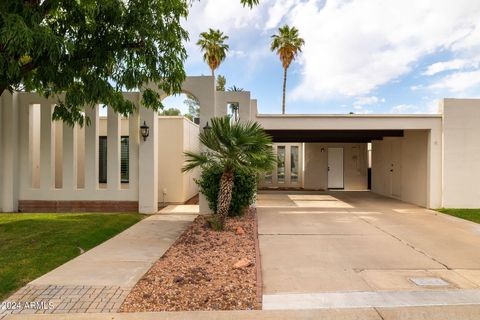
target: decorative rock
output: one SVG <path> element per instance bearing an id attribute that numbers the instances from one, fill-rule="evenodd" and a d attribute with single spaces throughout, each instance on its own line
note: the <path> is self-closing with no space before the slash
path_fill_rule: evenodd
<path id="1" fill-rule="evenodd" d="M 236 234 L 239 235 L 243 235 L 245 234 L 245 230 L 240 226 L 238 226 L 236 230 Z"/>
<path id="2" fill-rule="evenodd" d="M 236 269 L 245 268 L 251 265 L 252 263 L 251 261 L 246 258 L 242 258 L 236 263 L 235 263 L 233 267 Z"/>

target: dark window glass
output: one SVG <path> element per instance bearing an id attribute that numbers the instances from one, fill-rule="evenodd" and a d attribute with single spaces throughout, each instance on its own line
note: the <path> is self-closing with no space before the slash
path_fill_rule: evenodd
<path id="1" fill-rule="evenodd" d="M 107 169 L 108 165 L 107 156 L 107 136 L 100 136 L 99 139 L 99 183 L 107 183 Z M 120 168 L 121 172 L 121 183 L 129 183 L 129 137 L 123 136 L 121 138 L 121 164 Z"/>
<path id="2" fill-rule="evenodd" d="M 122 137 L 121 140 L 121 182 L 124 183 L 128 183 L 129 181 L 129 137 Z"/>
<path id="3" fill-rule="evenodd" d="M 99 139 L 99 183 L 107 183 L 107 137 L 105 136 L 100 136 Z"/>

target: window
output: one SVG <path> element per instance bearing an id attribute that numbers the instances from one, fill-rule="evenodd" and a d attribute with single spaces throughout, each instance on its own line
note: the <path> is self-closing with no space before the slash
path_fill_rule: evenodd
<path id="1" fill-rule="evenodd" d="M 121 181 L 123 183 L 129 183 L 129 136 L 121 136 L 121 163 L 120 167 Z M 99 139 L 99 183 L 107 183 L 107 167 L 108 163 L 107 156 L 107 136 L 100 136 Z"/>
<path id="2" fill-rule="evenodd" d="M 297 146 L 291 146 L 291 160 L 290 164 L 291 168 L 290 167 L 291 173 L 291 183 L 298 183 L 299 181 L 299 147 Z"/>
<path id="3" fill-rule="evenodd" d="M 105 136 L 100 136 L 99 139 L 99 183 L 107 183 L 107 137 Z"/>
<path id="4" fill-rule="evenodd" d="M 122 137 L 121 138 L 121 182 L 124 183 L 128 183 L 129 181 L 129 137 L 124 136 Z"/>
<path id="5" fill-rule="evenodd" d="M 285 183 L 285 159 L 286 153 L 285 146 L 278 146 L 277 149 L 278 164 L 277 167 L 277 179 L 278 183 Z"/>

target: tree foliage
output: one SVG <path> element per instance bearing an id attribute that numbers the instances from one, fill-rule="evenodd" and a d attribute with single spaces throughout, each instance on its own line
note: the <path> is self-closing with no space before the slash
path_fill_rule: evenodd
<path id="1" fill-rule="evenodd" d="M 219 91 L 225 91 L 226 87 L 226 80 L 225 76 L 221 75 L 219 75 L 217 76 L 216 85 L 216 90 Z"/>
<path id="2" fill-rule="evenodd" d="M 0 95 L 6 90 L 18 90 L 35 91 L 47 97 L 65 93 L 64 98 L 60 99 L 53 115 L 55 119 L 62 119 L 71 124 L 84 122 L 83 109 L 100 102 L 109 105 L 117 112 L 125 115 L 134 111 L 134 104 L 123 97 L 121 91 L 138 90 L 151 81 L 168 94 L 178 93 L 185 77 L 184 64 L 187 55 L 183 43 L 189 36 L 181 25 L 181 20 L 187 17 L 190 0 L 15 0 L 0 0 Z M 143 93 L 142 102 L 144 106 L 157 110 L 162 107 L 158 93 L 154 90 L 146 89 Z M 258 4 L 259 0 L 240 0 L 243 5 L 251 7 Z"/>
<path id="3" fill-rule="evenodd" d="M 184 104 L 188 106 L 188 113 L 184 115 L 191 120 L 193 121 L 194 118 L 198 118 L 200 115 L 200 104 L 198 100 L 193 95 L 189 94 L 187 94 L 187 99 L 184 100 Z"/>
<path id="4" fill-rule="evenodd" d="M 200 153 L 186 152 L 186 164 L 183 170 L 188 171 L 198 167 L 202 167 L 216 164 L 226 171 L 232 171 L 246 169 L 262 172 L 270 171 L 276 162 L 276 158 L 272 150 L 272 141 L 270 137 L 257 122 L 231 122 L 228 116 L 217 118 L 211 118 L 211 130 L 205 130 L 200 133 L 200 141 L 208 150 Z"/>
<path id="5" fill-rule="evenodd" d="M 229 210 L 229 216 L 237 216 L 242 214 L 246 208 L 254 202 L 257 189 L 258 178 L 254 171 L 248 170 L 237 170 L 234 174 L 231 204 Z M 210 208 L 213 212 L 217 212 L 218 208 L 219 188 L 221 178 L 223 171 L 221 167 L 213 165 L 208 167 L 203 170 L 200 178 L 196 181 L 199 186 L 200 190 L 207 200 Z"/>
<path id="6" fill-rule="evenodd" d="M 229 45 L 224 42 L 230 38 L 219 30 L 215 30 L 210 28 L 208 32 L 202 32 L 197 43 L 197 44 L 201 49 L 203 53 L 203 57 L 204 61 L 208 64 L 211 70 L 213 77 L 215 71 L 225 59 L 227 53 L 229 49 Z"/>
<path id="7" fill-rule="evenodd" d="M 275 156 L 272 150 L 272 140 L 257 122 L 231 122 L 229 116 L 211 119 L 212 126 L 211 129 L 202 131 L 200 135 L 200 141 L 208 150 L 200 153 L 188 152 L 185 153 L 186 161 L 183 171 L 188 171 L 198 167 L 205 169 L 213 167 L 218 167 L 221 173 L 218 189 L 217 210 L 218 218 L 218 226 L 222 229 L 225 219 L 229 214 L 235 190 L 235 174 L 238 172 L 250 172 L 254 174 L 271 170 L 276 162 Z"/>
<path id="8" fill-rule="evenodd" d="M 178 116 L 182 115 L 181 110 L 180 110 L 177 108 L 171 108 L 167 109 L 164 109 L 160 114 L 160 115 L 165 116 Z"/>

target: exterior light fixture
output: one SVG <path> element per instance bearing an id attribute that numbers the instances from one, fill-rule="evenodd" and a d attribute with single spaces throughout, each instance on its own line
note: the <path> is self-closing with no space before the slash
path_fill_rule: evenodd
<path id="1" fill-rule="evenodd" d="M 208 121 L 207 121 L 205 126 L 203 128 L 204 131 L 208 132 L 211 128 L 209 125 Z"/>
<path id="2" fill-rule="evenodd" d="M 140 131 L 144 141 L 146 141 L 146 140 L 149 135 L 149 127 L 146 123 L 146 121 L 144 121 L 144 124 L 140 126 Z"/>
<path id="3" fill-rule="evenodd" d="M 322 154 L 324 151 L 325 153 L 325 148 L 323 146 L 321 149 Z"/>

